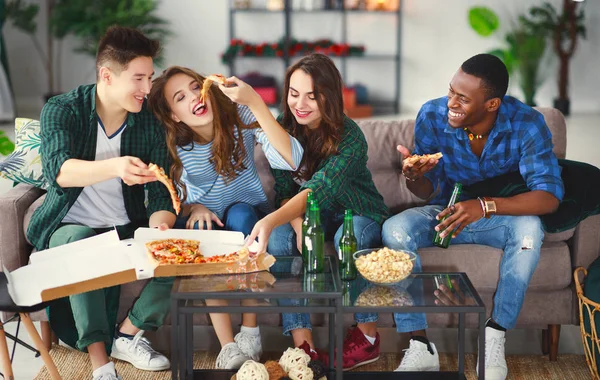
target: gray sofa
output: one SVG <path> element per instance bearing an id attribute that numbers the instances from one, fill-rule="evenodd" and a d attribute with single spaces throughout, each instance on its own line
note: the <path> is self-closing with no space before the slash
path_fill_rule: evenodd
<path id="1" fill-rule="evenodd" d="M 525 298 L 525 302 L 516 327 L 540 329 L 544 331 L 543 348 L 544 353 L 550 353 L 550 360 L 556 360 L 560 325 L 567 324 L 578 324 L 577 303 L 573 280 L 573 268 L 580 266 L 586 267 L 600 255 L 600 216 L 593 216 L 582 221 L 576 228 L 557 234 L 549 234 L 545 237 L 540 260 Z M 368 164 L 377 187 L 391 211 L 395 214 L 407 208 L 425 203 L 410 193 L 400 174 L 401 158 L 395 147 L 399 144 L 413 147 L 414 120 L 396 121 L 358 121 L 369 143 L 369 159 Z M 498 281 L 499 267 L 502 251 L 485 246 L 451 245 L 450 249 L 428 248 L 420 250 L 424 271 L 457 271 L 466 272 L 491 312 L 493 295 Z M 32 248 L 26 240 L 25 233 L 31 214 L 43 199 L 43 191 L 21 183 L 0 197 L 0 263 L 10 270 L 26 265 Z M 552 132 L 555 152 L 559 158 L 564 158 L 566 150 L 566 130 L 565 119 L 558 110 L 546 108 L 539 108 Z M 145 282 L 140 281 L 122 286 L 120 313 L 123 317 Z M 261 149 L 257 149 L 257 163 L 261 179 L 271 201 L 273 200 L 273 180 Z M 444 314 L 433 314 L 427 317 L 431 326 L 454 326 L 457 322 L 455 316 Z M 281 319 L 276 315 L 259 315 L 259 324 L 278 325 Z M 390 327 L 394 324 L 391 314 L 381 314 L 379 326 Z M 201 325 L 210 323 L 206 315 L 194 315 L 194 323 Z M 46 321 L 46 315 L 42 312 L 32 315 L 32 319 Z M 322 316 L 313 316 L 313 322 L 317 325 L 324 323 Z M 467 325 L 475 326 L 477 322 L 474 315 L 467 319 Z M 346 323 L 351 324 L 352 316 L 347 315 Z M 46 339 L 49 339 L 48 328 L 44 327 Z M 333 249 L 330 244 L 327 249 L 332 253 Z"/>

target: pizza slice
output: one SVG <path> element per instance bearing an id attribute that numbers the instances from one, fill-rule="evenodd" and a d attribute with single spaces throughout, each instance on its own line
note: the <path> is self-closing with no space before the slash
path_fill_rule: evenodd
<path id="1" fill-rule="evenodd" d="M 162 264 L 180 264 L 193 263 L 197 262 L 203 258 L 199 248 L 200 244 L 198 240 L 183 239 L 171 238 L 152 241 L 145 244 L 148 251 L 152 258 Z"/>
<path id="2" fill-rule="evenodd" d="M 203 84 L 200 94 L 200 100 L 203 104 L 204 103 L 209 90 L 213 83 L 216 83 L 226 85 L 226 79 L 223 75 L 219 74 L 214 74 L 207 76 L 204 81 Z"/>
<path id="3" fill-rule="evenodd" d="M 420 162 L 421 159 L 425 160 L 425 162 L 427 162 L 431 159 L 440 160 L 443 156 L 444 155 L 440 152 L 433 154 L 416 155 L 412 155 L 407 157 L 403 160 L 403 166 L 408 165 L 406 164 L 414 165 Z"/>
<path id="4" fill-rule="evenodd" d="M 181 202 L 179 197 L 176 191 L 173 183 L 171 179 L 169 179 L 164 170 L 164 169 L 155 164 L 150 163 L 148 169 L 153 172 L 159 181 L 166 186 L 170 194 L 174 210 L 175 210 L 176 214 L 180 213 L 181 206 Z"/>

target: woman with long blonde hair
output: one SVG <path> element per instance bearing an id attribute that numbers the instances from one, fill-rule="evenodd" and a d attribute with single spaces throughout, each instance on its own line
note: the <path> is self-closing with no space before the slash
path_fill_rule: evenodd
<path id="1" fill-rule="evenodd" d="M 299 142 L 288 134 L 274 119 L 265 103 L 251 87 L 236 77 L 227 78 L 227 85 L 211 85 L 205 100 L 199 94 L 206 78 L 191 69 L 175 66 L 169 68 L 155 80 L 149 98 L 149 106 L 166 129 L 167 148 L 173 161 L 170 174 L 181 195 L 183 207 L 174 228 L 221 229 L 243 232 L 245 236 L 249 234 L 257 221 L 271 211 L 254 162 L 254 152 L 256 141 L 260 144 L 272 168 L 291 171 L 296 170 L 302 158 L 303 150 Z M 230 314 L 211 313 L 211 319 L 222 348 L 217 359 L 216 368 L 227 369 L 237 369 L 247 360 L 259 360 L 262 348 L 255 314 L 243 314 L 241 333 L 233 337 Z M 213 305 L 224 305 L 226 301 L 206 300 Z"/>

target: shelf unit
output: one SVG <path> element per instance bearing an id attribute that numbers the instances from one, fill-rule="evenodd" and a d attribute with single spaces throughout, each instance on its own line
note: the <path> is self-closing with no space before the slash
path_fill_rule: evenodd
<path id="1" fill-rule="evenodd" d="M 290 66 L 292 59 L 297 58 L 288 54 L 289 44 L 293 37 L 291 30 L 294 14 L 308 14 L 312 13 L 333 14 L 342 14 L 341 41 L 335 41 L 343 44 L 348 43 L 348 16 L 358 14 L 380 15 L 384 17 L 396 17 L 396 36 L 395 52 L 388 54 L 368 54 L 368 46 L 364 55 L 339 56 L 331 55 L 334 61 L 339 60 L 338 67 L 345 84 L 348 76 L 347 60 L 376 61 L 387 61 L 392 62 L 394 80 L 389 82 L 394 85 L 394 98 L 388 101 L 372 101 L 368 102 L 373 108 L 375 113 L 399 113 L 401 76 L 400 74 L 401 38 L 402 7 L 403 1 L 399 1 L 398 9 L 394 11 L 360 10 L 340 8 L 332 9 L 292 10 L 291 0 L 284 0 L 284 10 L 271 10 L 260 8 L 236 9 L 233 5 L 233 0 L 229 1 L 229 41 L 240 38 L 236 34 L 236 14 L 250 14 L 254 13 L 267 14 L 281 14 L 284 18 L 284 51 L 282 57 L 264 56 L 236 56 L 228 63 L 230 75 L 237 75 L 236 60 L 241 59 L 258 59 L 281 60 L 286 68 Z M 278 39 L 282 36 L 273 36 L 273 41 Z M 278 108 L 279 104 L 270 105 Z"/>

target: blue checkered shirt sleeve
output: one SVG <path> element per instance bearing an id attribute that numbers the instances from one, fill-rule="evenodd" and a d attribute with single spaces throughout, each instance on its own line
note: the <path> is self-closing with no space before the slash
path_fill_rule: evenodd
<path id="1" fill-rule="evenodd" d="M 564 186 L 561 176 L 561 170 L 556 157 L 552 150 L 553 148 L 551 132 L 547 126 L 542 115 L 538 114 L 539 119 L 531 123 L 531 128 L 524 128 L 521 138 L 521 157 L 519 163 L 519 170 L 527 185 L 530 190 L 540 190 L 548 192 L 552 194 L 561 202 L 564 196 Z"/>

